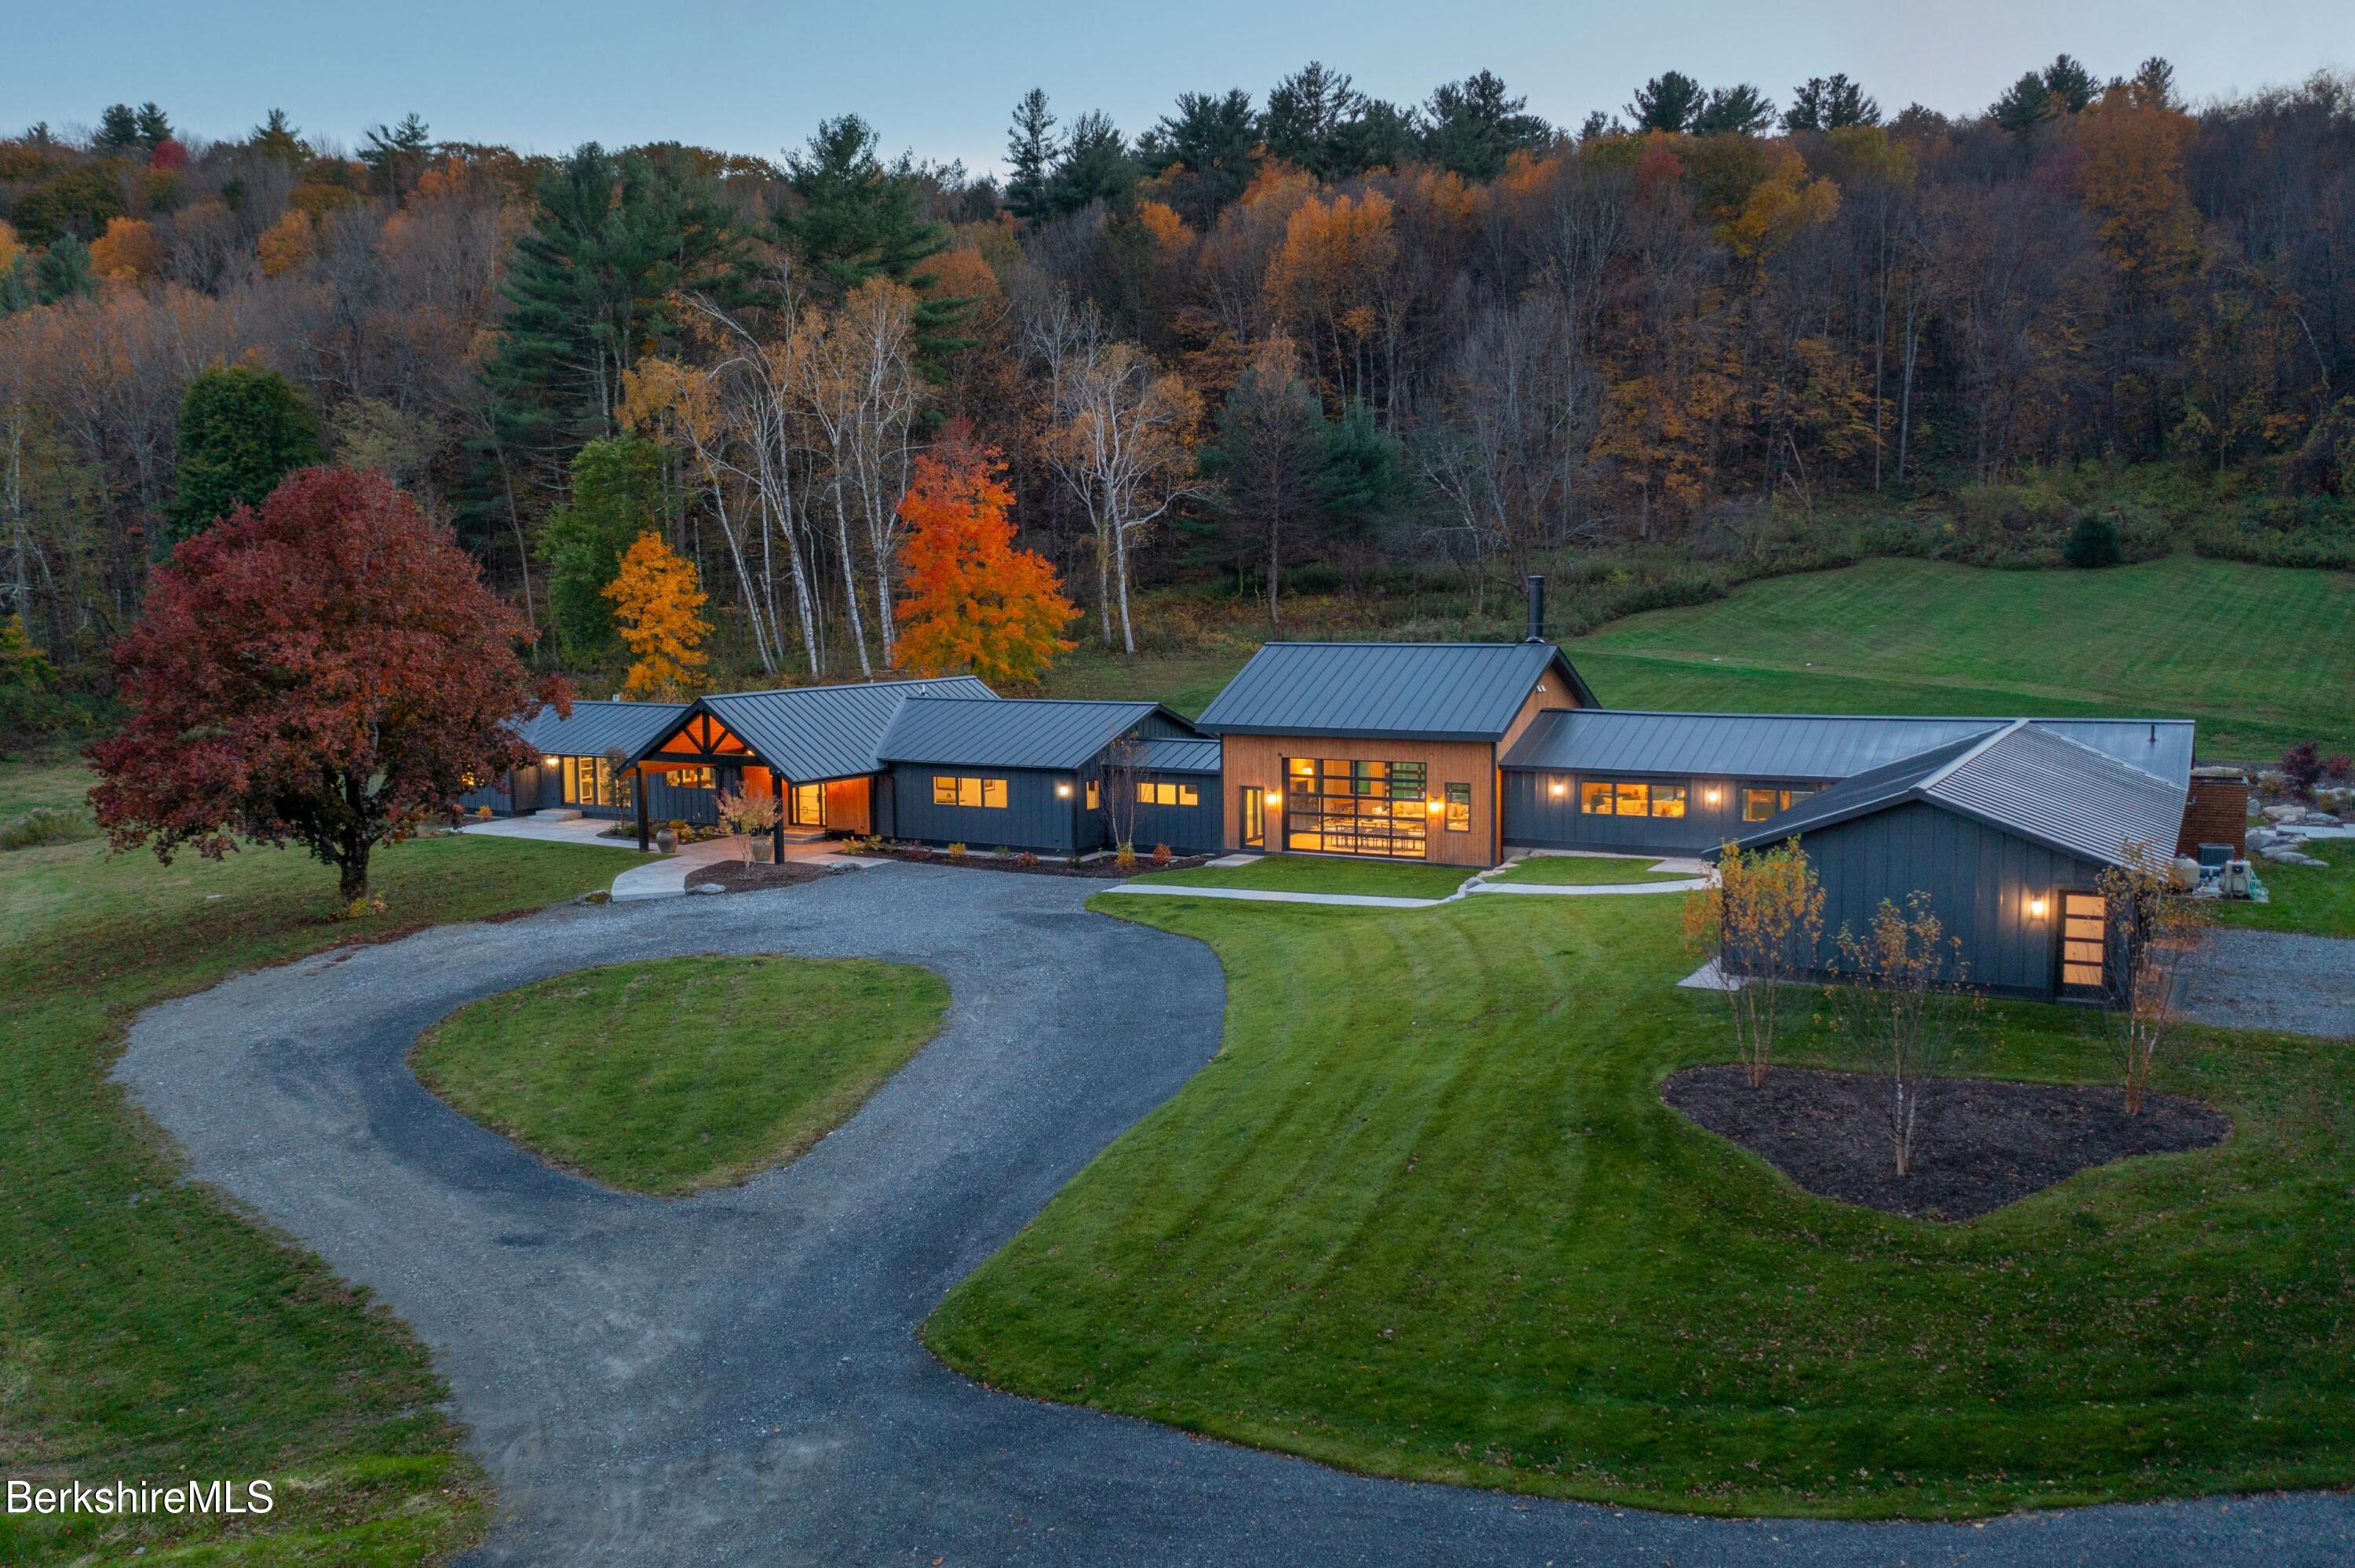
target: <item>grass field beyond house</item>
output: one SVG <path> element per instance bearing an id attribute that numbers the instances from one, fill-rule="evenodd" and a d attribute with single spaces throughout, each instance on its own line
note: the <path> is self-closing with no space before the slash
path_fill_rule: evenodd
<path id="1" fill-rule="evenodd" d="M 249 850 L 215 865 L 190 855 L 164 869 L 147 853 L 111 859 L 97 841 L 0 853 L 0 1467 L 8 1476 L 161 1482 L 189 1478 L 272 1478 L 279 1506 L 265 1519 L 34 1520 L 0 1516 L 0 1562 L 174 1562 L 397 1565 L 444 1560 L 480 1529 L 480 1484 L 440 1405 L 445 1391 L 409 1330 L 342 1287 L 317 1259 L 277 1244 L 182 1175 L 156 1133 L 106 1077 L 126 1024 L 142 1006 L 207 987 L 238 970 L 421 925 L 522 911 L 605 885 L 634 857 L 611 849 L 440 837 L 381 853 L 375 878 L 388 912 L 355 922 L 334 921 L 336 874 L 295 853 Z M 74 768 L 0 768 L 0 799 L 69 802 L 88 785 Z"/>
<path id="2" fill-rule="evenodd" d="M 846 1119 L 936 1032 L 950 1000 L 944 981 L 923 969 L 869 960 L 709 955 L 622 964 L 560 976 L 467 1005 L 425 1033 L 411 1057 L 421 1080 L 453 1105 L 559 1163 L 623 1188 L 668 1196 L 731 1181 L 799 1154 Z"/>
<path id="3" fill-rule="evenodd" d="M 1475 873 L 1467 868 L 1296 854 L 1269 855 L 1238 867 L 1202 866 L 1143 874 L 1134 880 L 1153 885 L 1245 888 L 1267 891 L 1353 895 L 1434 899 L 1449 897 Z"/>
<path id="4" fill-rule="evenodd" d="M 2355 1054 L 2284 1039 L 2202 1033 L 2161 1085 L 2227 1108 L 2236 1130 L 2224 1147 L 2094 1171 L 1971 1224 L 1917 1223 L 1803 1194 L 1761 1160 L 1682 1120 L 1657 1097 L 1669 1072 L 1729 1055 L 1720 999 L 1678 990 L 1678 898 L 1474 898 L 1427 910 L 1361 912 L 1103 896 L 1096 907 L 1209 943 L 1231 987 L 1224 1050 L 1176 1097 L 1115 1143 L 938 1308 L 923 1333 L 944 1360 L 998 1388 L 1103 1408 L 1369 1472 L 1683 1510 L 1849 1516 L 1968 1514 L 2110 1499 L 2347 1483 L 2355 1473 Z M 1999 1041 L 1976 1065 L 2005 1077 L 2105 1080 L 2113 1068 L 2095 1018 L 2062 1009 L 1999 1006 L 1987 1015 Z"/>
<path id="5" fill-rule="evenodd" d="M 1604 885 L 1690 880 L 1689 873 L 1654 871 L 1652 858 L 1587 855 L 1541 855 L 1529 857 L 1490 877 L 1488 881 L 1551 885 Z"/>
<path id="6" fill-rule="evenodd" d="M 1890 558 L 1834 571 L 1749 583 L 1715 603 L 1629 617 L 1566 647 L 1603 703 L 1613 707 L 1792 712 L 2184 716 L 2198 719 L 2202 757 L 2268 758 L 2308 738 L 2328 750 L 2355 750 L 2355 705 L 2347 698 L 2355 660 L 2355 574 L 2260 567 L 2184 556 L 2100 571 L 2000 571 Z"/>

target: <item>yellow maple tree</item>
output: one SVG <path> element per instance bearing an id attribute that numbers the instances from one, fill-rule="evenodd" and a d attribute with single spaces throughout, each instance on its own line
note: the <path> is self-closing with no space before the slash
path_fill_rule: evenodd
<path id="1" fill-rule="evenodd" d="M 92 270 L 101 279 L 111 281 L 134 281 L 160 275 L 165 260 L 162 243 L 153 225 L 145 220 L 119 217 L 110 219 L 103 234 L 90 244 L 90 260 Z"/>
<path id="2" fill-rule="evenodd" d="M 700 611 L 707 602 L 695 565 L 670 549 L 654 531 L 645 531 L 623 556 L 617 576 L 602 592 L 614 602 L 614 618 L 622 638 L 634 658 L 623 686 L 630 695 L 677 701 L 699 686 L 708 657 L 700 647 L 709 629 Z"/>
<path id="3" fill-rule="evenodd" d="M 313 232 L 310 219 L 301 211 L 292 207 L 257 238 L 257 250 L 260 266 L 264 277 L 275 278 L 301 264 L 313 251 Z"/>

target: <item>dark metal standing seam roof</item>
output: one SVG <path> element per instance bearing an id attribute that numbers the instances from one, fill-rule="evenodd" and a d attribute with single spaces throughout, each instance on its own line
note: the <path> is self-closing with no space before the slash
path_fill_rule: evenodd
<path id="1" fill-rule="evenodd" d="M 876 771 L 880 765 L 877 747 L 904 702 L 921 696 L 996 703 L 996 694 L 979 679 L 967 675 L 921 680 L 865 683 L 708 695 L 698 703 L 754 749 L 762 761 L 797 783 L 853 777 Z"/>
<path id="2" fill-rule="evenodd" d="M 668 732 L 687 710 L 688 705 L 617 700 L 580 700 L 572 703 L 570 716 L 559 716 L 552 705 L 514 726 L 523 740 L 547 756 L 600 757 L 615 747 L 633 755 Z"/>
<path id="3" fill-rule="evenodd" d="M 1651 773 L 1798 781 L 1843 779 L 1954 741 L 1987 735 L 2008 722 L 2000 719 L 1714 714 L 1580 709 L 1540 714 L 1500 762 L 1504 768 L 1607 773 Z"/>
<path id="4" fill-rule="evenodd" d="M 1493 741 L 1500 738 L 1533 687 L 1558 663 L 1566 696 L 1591 706 L 1594 697 L 1558 648 L 1545 643 L 1270 642 L 1263 646 L 1205 710 L 1198 723 L 1204 731 L 1339 736 L 1377 736 L 1449 741 Z"/>
<path id="5" fill-rule="evenodd" d="M 1980 739 L 1955 743 L 1846 780 L 1803 801 L 1735 841 L 1744 847 L 1766 843 L 1913 800 L 1932 802 L 2087 860 L 2119 864 L 2125 844 L 2140 843 L 2171 854 L 2180 828 L 2185 788 L 2036 724 L 2022 719 Z"/>
<path id="6" fill-rule="evenodd" d="M 2010 718 L 1715 714 L 1580 709 L 1540 715 L 1499 763 L 1506 769 L 1689 775 L 1794 781 L 1843 779 L 1963 738 L 1988 736 L 2018 721 Z M 2195 733 L 2191 721 L 2136 719 L 2033 719 L 2032 727 L 2058 735 L 2178 783 L 2188 780 Z"/>
<path id="7" fill-rule="evenodd" d="M 1159 712 L 1182 726 L 1185 722 L 1153 702 L 1006 699 L 986 704 L 913 697 L 903 704 L 877 751 L 884 761 L 942 765 L 1064 770 L 1080 768 L 1152 715 Z"/>
<path id="8" fill-rule="evenodd" d="M 1189 739 L 1162 737 L 1143 740 L 1141 766 L 1150 772 L 1216 774 L 1221 770 L 1221 744 L 1217 738 Z"/>

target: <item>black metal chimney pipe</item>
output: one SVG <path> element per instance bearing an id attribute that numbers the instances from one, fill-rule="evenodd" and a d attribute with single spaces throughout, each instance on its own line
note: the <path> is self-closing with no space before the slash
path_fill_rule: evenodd
<path id="1" fill-rule="evenodd" d="M 1527 641 L 1541 642 L 1545 640 L 1543 632 L 1544 605 L 1544 577 L 1531 573 L 1527 578 L 1528 624 Z"/>

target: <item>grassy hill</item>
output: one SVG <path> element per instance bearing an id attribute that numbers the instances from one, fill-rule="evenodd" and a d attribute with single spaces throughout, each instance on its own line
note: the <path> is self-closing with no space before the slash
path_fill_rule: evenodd
<path id="1" fill-rule="evenodd" d="M 2203 758 L 2267 758 L 2307 738 L 2330 750 L 2355 750 L 2355 574 L 2263 567 L 2185 556 L 2101 571 L 1999 571 L 1900 558 L 1752 583 L 1710 604 L 1628 617 L 1566 646 L 1602 701 L 1613 707 L 1785 712 L 2189 716 L 2198 720 Z M 1156 697 L 1188 714 L 1198 713 L 1256 646 L 1257 623 L 1240 622 L 1232 639 L 1124 662 L 1083 646 L 1052 673 L 1047 694 Z"/>

